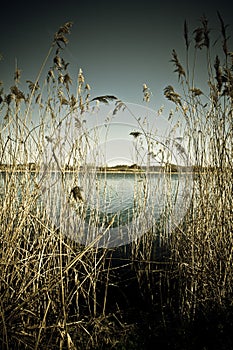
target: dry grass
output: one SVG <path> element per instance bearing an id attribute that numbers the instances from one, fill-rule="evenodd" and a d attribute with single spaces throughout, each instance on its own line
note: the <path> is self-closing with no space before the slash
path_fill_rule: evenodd
<path id="1" fill-rule="evenodd" d="M 102 96 L 90 99 L 90 89 L 80 68 L 78 75 L 76 91 L 73 90 L 67 62 L 62 58 L 72 23 L 67 23 L 59 29 L 35 82 L 28 81 L 28 91 L 22 92 L 19 87 L 20 71 L 16 66 L 15 83 L 8 94 L 2 94 L 0 109 L 5 121 L 1 124 L 0 149 L 0 164 L 11 164 L 2 171 L 0 222 L 0 340 L 2 349 L 124 349 L 149 348 L 155 343 L 165 345 L 167 334 L 176 339 L 169 327 L 179 322 L 180 328 L 176 325 L 178 333 L 183 331 L 183 320 L 188 322 L 185 335 L 179 337 L 181 344 L 172 348 L 190 348 L 190 325 L 216 311 L 220 318 L 216 323 L 217 330 L 232 322 L 232 255 L 233 251 L 232 238 L 232 138 L 232 100 L 233 96 L 232 55 L 228 48 L 226 27 L 219 14 L 222 37 L 222 47 L 213 61 L 212 44 L 206 18 L 202 18 L 200 27 L 194 30 L 194 44 L 189 37 L 187 23 L 184 28 L 186 51 L 186 68 L 180 63 L 177 53 L 173 49 L 172 58 L 180 83 L 179 94 L 170 84 L 164 91 L 166 97 L 176 105 L 177 113 L 185 122 L 185 137 L 195 169 L 195 180 L 192 195 L 192 203 L 183 221 L 171 234 L 167 231 L 162 222 L 129 245 L 112 249 L 98 248 L 98 242 L 114 222 L 114 218 L 104 226 L 86 246 L 70 238 L 52 223 L 40 200 L 44 182 L 48 180 L 43 172 L 44 161 L 53 155 L 54 163 L 49 165 L 60 172 L 64 190 L 65 169 L 58 159 L 59 143 L 62 139 L 59 129 L 59 123 L 65 123 L 67 132 L 73 129 L 68 117 L 74 115 L 78 134 L 77 141 L 71 151 L 70 158 L 76 159 L 75 168 L 87 170 L 86 161 L 90 139 L 83 122 L 83 115 L 93 102 L 106 103 L 116 100 L 114 96 Z M 206 50 L 206 69 L 208 77 L 206 90 L 197 87 L 195 81 L 198 52 L 201 48 Z M 147 133 L 139 123 L 139 131 L 131 134 L 136 138 L 143 135 L 147 138 L 148 149 L 151 153 L 153 135 Z M 146 84 L 143 88 L 144 100 L 148 101 L 152 95 Z M 53 53 L 53 66 L 49 68 L 43 81 L 42 76 Z M 122 101 L 117 101 L 113 115 L 122 108 L 127 108 Z M 72 182 L 76 184 L 78 175 L 74 172 Z M 191 53 L 194 59 L 191 67 L 189 62 Z M 24 167 L 29 163 L 36 163 L 36 166 Z M 36 115 L 36 123 L 29 127 Z M 195 349 L 197 341 L 194 335 L 193 340 Z M 47 151 L 52 144 L 52 154 Z M 97 219 L 94 213 L 90 220 Z M 149 333 L 148 325 L 153 328 Z M 23 170 L 19 165 L 24 164 Z"/>
<path id="2" fill-rule="evenodd" d="M 187 123 L 186 131 L 190 147 L 190 153 L 194 160 L 196 168 L 195 184 L 193 192 L 193 204 L 184 223 L 184 228 L 179 228 L 172 243 L 172 253 L 171 258 L 176 264 L 178 275 L 180 300 L 179 304 L 180 312 L 190 318 L 195 317 L 196 309 L 231 305 L 232 289 L 232 207 L 231 199 L 232 193 L 232 110 L 232 59 L 227 44 L 226 28 L 220 15 L 223 52 L 212 52 L 217 49 L 210 40 L 210 32 L 206 18 L 201 18 L 201 26 L 194 31 L 195 35 L 194 40 L 195 45 L 193 51 L 194 56 L 193 67 L 187 64 L 186 73 L 173 50 L 173 62 L 181 84 L 181 93 L 176 95 L 174 101 Z M 206 49 L 206 69 L 208 80 L 202 91 L 196 84 L 195 80 L 197 65 L 197 55 L 200 48 Z M 185 24 L 185 35 L 187 54 L 188 58 L 192 53 L 187 35 L 187 24 Z"/>

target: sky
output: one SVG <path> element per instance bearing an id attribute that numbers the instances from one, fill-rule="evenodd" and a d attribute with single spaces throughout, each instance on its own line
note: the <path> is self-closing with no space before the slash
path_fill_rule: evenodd
<path id="1" fill-rule="evenodd" d="M 229 24 L 229 34 L 233 31 L 232 5 L 230 5 L 228 0 L 186 1 L 182 0 L 170 1 L 137 0 L 133 1 L 126 0 L 112 1 L 101 0 L 97 1 L 70 0 L 62 1 L 16 1 L 4 1 L 1 5 L 0 20 L 0 53 L 2 57 L 0 64 L 0 79 L 4 84 L 6 91 L 14 84 L 13 80 L 16 61 L 22 72 L 21 84 L 24 85 L 26 80 L 34 80 L 47 53 L 55 33 L 61 25 L 68 21 L 72 21 L 73 25 L 66 53 L 66 57 L 70 65 L 70 72 L 74 81 L 80 67 L 83 70 L 86 82 L 90 84 L 92 97 L 107 94 L 112 94 L 125 101 L 136 104 L 143 104 L 142 84 L 146 83 L 151 89 L 153 101 L 150 108 L 158 109 L 163 105 L 168 105 L 163 94 L 163 89 L 168 85 L 178 84 L 177 76 L 173 72 L 174 68 L 171 62 L 171 53 L 174 48 L 183 60 L 184 56 L 183 24 L 186 19 L 190 29 L 190 35 L 199 24 L 200 17 L 205 14 L 209 20 L 214 37 L 219 37 L 219 24 L 217 16 L 217 10 L 221 13 L 225 23 Z"/>

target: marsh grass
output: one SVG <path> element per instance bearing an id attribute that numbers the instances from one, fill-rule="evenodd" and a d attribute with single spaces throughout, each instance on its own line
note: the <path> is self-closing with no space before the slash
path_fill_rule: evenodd
<path id="1" fill-rule="evenodd" d="M 204 322 L 215 314 L 213 334 L 208 333 L 220 348 L 233 345 L 225 330 L 227 324 L 232 324 L 232 110 L 232 54 L 227 48 L 228 38 L 222 18 L 218 14 L 222 36 L 222 54 L 213 58 L 212 47 L 207 19 L 202 17 L 200 27 L 194 30 L 194 42 L 189 38 L 187 22 L 184 27 L 184 34 L 186 50 L 186 69 L 180 63 L 176 50 L 171 53 L 180 84 L 179 94 L 170 84 L 164 91 L 165 96 L 176 105 L 176 111 L 186 124 L 184 133 L 195 171 L 195 181 L 192 190 L 192 202 L 183 220 L 170 232 L 166 225 L 166 217 L 129 244 L 115 248 L 98 247 L 99 240 L 114 224 L 114 218 L 109 218 L 101 228 L 96 224 L 96 211 L 90 214 L 89 229 L 96 233 L 86 246 L 81 244 L 55 225 L 40 199 L 46 183 L 51 180 L 49 170 L 59 172 L 62 188 L 68 197 L 71 189 L 79 183 L 78 172 L 90 173 L 87 162 L 87 155 L 90 150 L 90 142 L 98 148 L 99 140 L 96 135 L 90 140 L 84 118 L 85 112 L 96 103 L 116 103 L 113 115 L 127 106 L 112 95 L 101 96 L 91 99 L 89 86 L 80 68 L 75 92 L 68 69 L 68 63 L 62 58 L 72 23 L 67 23 L 58 30 L 51 47 L 34 82 L 28 81 L 28 88 L 25 93 L 20 90 L 20 69 L 16 67 L 15 84 L 7 95 L 1 90 L 1 114 L 4 119 L 1 125 L 0 144 L 0 160 L 2 172 L 0 200 L 1 204 L 0 217 L 1 262 L 0 281 L 0 339 L 2 349 L 125 349 L 150 348 L 157 344 L 177 349 L 202 347 L 210 348 L 211 340 L 206 339 L 200 344 L 198 322 L 208 331 L 211 321 Z M 206 91 L 196 86 L 197 62 L 198 53 L 201 48 L 206 51 L 206 69 L 208 76 Z M 149 153 L 154 156 L 152 142 L 156 137 L 139 123 L 140 132 L 134 134 L 137 153 L 141 134 L 146 138 Z M 75 167 L 68 189 L 65 180 L 66 167 L 59 160 L 65 155 L 69 165 Z M 58 125 L 65 124 L 65 134 L 69 135 L 73 128 L 69 116 L 74 116 L 76 132 L 76 143 L 63 135 Z M 145 177 L 141 183 L 145 194 L 140 209 L 142 215 L 146 205 L 147 193 L 147 182 Z M 60 153 L 59 144 L 64 141 L 70 146 L 68 154 Z M 160 155 L 161 162 L 168 163 L 166 143 Z M 145 103 L 152 97 L 149 88 L 145 85 L 143 91 Z M 95 182 L 96 164 L 92 164 L 91 173 Z M 165 175 L 168 187 L 170 182 L 168 169 Z M 70 204 L 76 208 L 77 202 L 71 197 Z M 190 54 L 195 58 L 190 66 Z M 182 147 L 173 141 L 174 148 Z"/>
<path id="2" fill-rule="evenodd" d="M 185 230 L 179 229 L 174 238 L 171 260 L 176 261 L 180 277 L 180 312 L 190 318 L 195 317 L 196 310 L 200 308 L 207 309 L 218 305 L 225 306 L 231 304 L 232 290 L 232 208 L 231 200 L 232 186 L 232 58 L 228 46 L 228 37 L 226 31 L 227 27 L 218 12 L 221 27 L 221 33 L 222 37 L 219 51 L 211 40 L 208 20 L 202 16 L 200 27 L 194 30 L 194 49 L 190 47 L 192 41 L 188 38 L 187 23 L 185 23 L 185 38 L 187 54 L 187 66 L 186 71 L 182 66 L 174 49 L 172 62 L 173 62 L 180 81 L 181 93 L 174 93 L 170 88 L 171 94 L 170 96 L 165 88 L 165 96 L 174 102 L 187 122 L 186 132 L 189 140 L 190 149 L 196 168 L 196 179 L 193 194 L 193 203 L 185 223 Z M 195 80 L 198 70 L 198 52 L 201 48 L 206 52 L 206 60 L 207 83 L 201 91 Z M 193 52 L 194 56 L 192 67 L 188 59 Z"/>

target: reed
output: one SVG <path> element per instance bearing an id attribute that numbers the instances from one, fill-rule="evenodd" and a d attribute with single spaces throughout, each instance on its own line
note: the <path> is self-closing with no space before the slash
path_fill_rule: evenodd
<path id="1" fill-rule="evenodd" d="M 179 227 L 173 237 L 171 244 L 171 259 L 177 274 L 175 286 L 178 297 L 177 311 L 189 319 L 195 319 L 196 312 L 200 310 L 207 314 L 211 310 L 221 308 L 226 309 L 231 306 L 232 292 L 232 206 L 231 202 L 232 182 L 232 55 L 228 46 L 228 39 L 227 28 L 220 14 L 218 13 L 221 31 L 221 39 L 216 42 L 212 42 L 212 34 L 206 17 L 201 18 L 199 27 L 194 30 L 194 38 L 189 38 L 187 23 L 184 28 L 184 35 L 186 47 L 186 70 L 180 62 L 177 53 L 173 50 L 172 59 L 180 84 L 178 93 L 171 87 L 164 90 L 165 96 L 175 104 L 186 125 L 186 134 L 188 142 L 190 155 L 193 160 L 195 175 L 195 185 L 193 189 L 193 202 L 183 224 L 183 227 Z M 206 82 L 200 81 L 198 55 L 201 49 L 205 52 L 205 66 Z"/>
<path id="2" fill-rule="evenodd" d="M 68 22 L 58 30 L 35 81 L 27 81 L 28 87 L 21 92 L 21 72 L 17 66 L 14 76 L 14 84 L 8 93 L 1 89 L 0 112 L 2 116 L 0 139 L 1 190 L 0 195 L 0 294 L 0 341 L 2 349 L 125 349 L 149 348 L 155 344 L 166 345 L 166 336 L 170 336 L 171 341 L 175 341 L 179 332 L 181 344 L 197 344 L 196 335 L 189 336 L 196 323 L 215 312 L 221 318 L 216 322 L 217 336 L 224 324 L 223 314 L 227 315 L 227 321 L 232 322 L 232 132 L 232 54 L 228 48 L 227 27 L 218 13 L 222 39 L 213 45 L 207 19 L 203 16 L 200 26 L 193 31 L 193 38 L 189 37 L 188 24 L 184 25 L 186 67 L 181 62 L 176 51 L 172 50 L 172 59 L 179 82 L 178 88 L 168 85 L 164 90 L 164 95 L 177 108 L 168 115 L 174 126 L 164 142 L 159 141 L 153 128 L 146 129 L 147 120 L 140 121 L 124 102 L 111 95 L 91 97 L 91 89 L 81 69 L 77 73 L 76 86 L 70 76 L 69 65 L 64 58 L 72 23 Z M 140 150 L 146 148 L 147 163 L 156 158 L 165 165 L 160 184 L 165 198 L 164 216 L 149 229 L 145 221 L 140 229 L 146 234 L 138 235 L 138 222 L 133 220 L 130 244 L 114 248 L 106 248 L 101 244 L 111 228 L 120 226 L 120 218 L 111 215 L 100 220 L 98 215 L 99 207 L 97 172 L 98 164 L 89 160 L 97 159 L 96 155 L 102 141 L 96 129 L 88 130 L 85 121 L 86 115 L 103 104 L 113 103 L 112 119 L 120 110 L 126 110 L 138 124 L 138 130 L 131 132 L 135 146 L 136 159 L 140 162 Z M 191 159 L 194 182 L 192 190 L 192 200 L 184 218 L 171 230 L 166 221 L 171 209 L 171 191 L 167 190 L 171 184 L 171 160 L 175 149 L 184 161 Z M 133 214 L 142 216 L 146 214 L 148 195 L 148 179 L 146 173 L 135 188 L 135 201 L 138 205 Z M 200 49 L 205 50 L 207 83 L 199 87 L 198 56 Z M 182 124 L 187 153 L 175 136 L 178 127 L 177 118 Z M 70 223 L 64 222 L 66 204 L 71 207 L 78 219 Z M 92 188 L 89 194 L 91 199 L 95 198 L 95 209 L 87 210 L 85 197 L 91 182 Z M 149 88 L 143 84 L 143 99 L 147 104 L 152 96 Z M 84 197 L 76 190 L 80 180 L 82 174 Z M 55 194 L 61 206 L 57 207 L 52 205 Z M 87 240 L 74 239 L 74 232 Z M 107 196 L 106 182 L 102 192 Z M 111 121 L 106 120 L 107 131 Z M 66 171 L 70 172 L 68 181 Z M 88 214 L 88 222 L 84 223 Z"/>

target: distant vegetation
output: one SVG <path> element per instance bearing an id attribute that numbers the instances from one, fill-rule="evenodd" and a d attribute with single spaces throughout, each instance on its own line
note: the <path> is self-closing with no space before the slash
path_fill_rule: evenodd
<path id="1" fill-rule="evenodd" d="M 149 168 L 145 166 L 141 166 L 136 164 L 128 165 L 122 165 L 118 164 L 120 165 L 110 166 L 101 166 L 97 167 L 92 165 L 89 166 L 90 171 L 92 169 L 96 171 L 109 171 L 109 172 L 113 171 L 131 172 L 146 171 L 150 171 L 159 172 L 163 170 L 165 170 L 173 172 L 177 172 L 179 167 L 180 169 L 183 168 L 173 164 L 168 164 L 165 166 L 150 166 Z M 36 163 L 29 163 L 27 164 L 18 164 L 14 166 L 13 165 L 5 164 L 0 164 L 0 170 L 2 171 L 21 170 L 25 170 L 38 171 L 38 167 Z M 86 168 L 81 166 L 77 167 L 70 165 L 66 165 L 62 167 L 65 171 L 86 171 Z M 55 170 L 56 168 L 56 163 L 54 166 Z"/>
<path id="2" fill-rule="evenodd" d="M 47 168 L 42 173 L 42 181 L 38 180 L 45 161 L 63 176 L 64 170 L 74 170 L 73 182 L 77 181 L 77 170 L 88 171 L 87 157 L 89 137 L 83 117 L 84 113 L 96 103 L 115 104 L 114 113 L 127 106 L 112 95 L 91 98 L 91 90 L 80 68 L 77 79 L 70 79 L 68 63 L 64 58 L 72 23 L 68 22 L 55 33 L 54 39 L 35 81 L 27 81 L 27 91 L 21 91 L 21 70 L 16 66 L 13 85 L 8 92 L 1 85 L 0 96 L 1 129 L 0 136 L 0 157 L 1 171 L 6 172 L 0 182 L 0 349 L 134 349 L 168 348 L 173 349 L 232 349 L 233 304 L 233 208 L 232 203 L 233 141 L 233 55 L 228 45 L 227 26 L 218 13 L 220 28 L 216 41 L 207 19 L 202 16 L 199 26 L 190 33 L 186 21 L 184 26 L 185 54 L 181 61 L 176 51 L 172 50 L 172 61 L 179 83 L 176 88 L 168 84 L 164 90 L 164 95 L 176 109 L 168 114 L 171 123 L 178 118 L 185 124 L 184 135 L 195 173 L 191 204 L 187 209 L 186 215 L 171 233 L 165 218 L 130 244 L 112 249 L 98 248 L 101 232 L 97 231 L 96 238 L 86 247 L 71 239 L 51 222 L 46 209 L 39 205 Z M 57 140 L 66 142 L 73 147 L 65 158 L 74 160 L 63 168 L 58 158 L 59 150 Z M 207 85 L 199 86 L 199 51 L 205 52 Z M 160 153 L 161 164 L 170 172 L 177 172 L 177 164 L 170 163 L 165 144 Z M 59 127 L 64 122 L 68 136 L 73 129 L 71 118 L 75 120 L 75 143 L 70 139 L 63 140 Z M 141 164 L 130 166 L 110 167 L 110 171 L 145 171 Z M 149 88 L 143 84 L 143 102 L 148 102 L 151 97 Z M 139 131 L 134 133 L 133 137 L 148 137 L 140 124 Z M 97 222 L 96 211 L 90 214 L 90 226 Z M 11 173 L 8 169 L 25 170 L 20 176 Z M 107 233 L 114 221 L 114 217 L 104 228 Z M 167 198 L 165 214 L 169 215 L 170 202 Z M 151 136 L 147 144 L 149 153 L 152 140 Z M 142 184 L 146 190 L 147 184 L 145 175 Z M 53 166 L 48 160 L 52 154 Z M 169 189 L 169 175 L 166 183 Z"/>
<path id="3" fill-rule="evenodd" d="M 88 171 L 103 172 L 141 172 L 164 173 L 188 173 L 186 172 L 194 173 L 216 171 L 218 171 L 218 168 L 213 166 L 202 167 L 193 165 L 194 166 L 184 166 L 173 164 L 168 163 L 163 165 L 153 165 L 149 166 L 133 164 L 131 165 L 126 165 L 104 166 L 95 166 L 91 165 L 87 166 L 81 166 L 75 167 L 77 166 L 67 165 L 61 166 L 64 172 L 68 171 L 75 172 L 86 172 L 88 167 Z M 4 172 L 5 171 L 39 171 L 39 166 L 35 163 L 28 163 L 26 164 L 18 164 L 14 165 L 4 164 L 0 164 L 0 171 Z M 50 169 L 58 170 L 56 164 L 53 165 L 55 166 L 51 166 Z"/>

